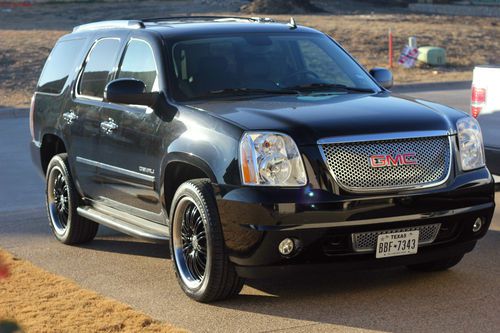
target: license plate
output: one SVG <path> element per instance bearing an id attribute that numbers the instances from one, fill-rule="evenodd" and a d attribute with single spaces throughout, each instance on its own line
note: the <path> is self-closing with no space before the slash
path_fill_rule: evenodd
<path id="1" fill-rule="evenodd" d="M 417 253 L 418 247 L 419 233 L 418 229 L 413 231 L 399 232 L 383 234 L 378 235 L 376 250 L 376 258 L 381 258 L 414 254 Z"/>

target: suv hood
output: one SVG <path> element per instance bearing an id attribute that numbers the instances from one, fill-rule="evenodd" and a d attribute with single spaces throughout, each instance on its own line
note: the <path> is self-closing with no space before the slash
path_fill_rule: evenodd
<path id="1" fill-rule="evenodd" d="M 466 115 L 462 112 L 434 103 L 402 97 L 391 96 L 389 92 L 376 94 L 343 94 L 327 95 L 323 94 L 300 96 L 293 95 L 235 99 L 229 100 L 213 100 L 190 103 L 191 107 L 211 113 L 215 117 L 221 118 L 246 130 L 265 130 L 282 132 L 291 135 L 298 145 L 316 144 L 318 139 L 329 137 L 364 134 L 371 134 L 412 131 L 430 131 L 437 130 L 454 132 L 456 120 Z"/>

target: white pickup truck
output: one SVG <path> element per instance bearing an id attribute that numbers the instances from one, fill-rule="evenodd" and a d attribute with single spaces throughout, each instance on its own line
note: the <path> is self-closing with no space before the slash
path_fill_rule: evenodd
<path id="1" fill-rule="evenodd" d="M 484 142 L 487 166 L 492 173 L 496 175 L 500 175 L 500 65 L 485 65 L 481 66 L 476 66 L 473 73 L 473 78 L 471 100 L 471 107 L 470 111 L 471 115 L 479 121 L 482 131 Z"/>

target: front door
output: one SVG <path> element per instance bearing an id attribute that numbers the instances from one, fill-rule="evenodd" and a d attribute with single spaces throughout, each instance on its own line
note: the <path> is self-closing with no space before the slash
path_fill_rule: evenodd
<path id="1" fill-rule="evenodd" d="M 156 183 L 160 172 L 158 168 L 162 141 L 157 134 L 162 122 L 150 107 L 106 103 L 101 111 L 99 159 L 102 163 L 98 171 L 102 186 L 100 194 L 105 204 L 113 208 L 156 222 L 162 222 L 161 213 L 161 205 Z M 158 74 L 154 53 L 148 41 L 132 38 L 128 43 L 121 60 L 117 73 L 115 78 L 132 78 L 143 81 L 146 87 L 146 92 L 152 92 L 159 91 Z"/>

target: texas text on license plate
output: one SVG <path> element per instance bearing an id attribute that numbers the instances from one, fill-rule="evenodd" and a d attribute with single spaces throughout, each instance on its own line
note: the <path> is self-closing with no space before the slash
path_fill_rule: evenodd
<path id="1" fill-rule="evenodd" d="M 382 234 L 378 235 L 376 250 L 376 258 L 381 258 L 413 254 L 417 253 L 418 247 L 419 233 L 418 229 L 413 231 L 398 232 Z"/>

